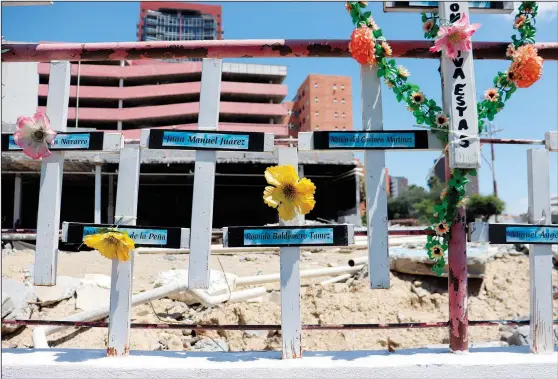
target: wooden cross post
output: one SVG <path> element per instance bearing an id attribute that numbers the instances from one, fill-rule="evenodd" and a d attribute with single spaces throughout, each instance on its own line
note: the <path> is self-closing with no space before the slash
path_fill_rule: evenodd
<path id="1" fill-rule="evenodd" d="M 558 244 L 558 225 L 551 225 L 550 198 L 549 151 L 542 149 L 529 149 L 527 153 L 528 167 L 528 188 L 529 206 L 528 210 L 529 224 L 492 224 L 476 222 L 469 224 L 469 239 L 474 242 L 488 242 L 492 244 L 529 244 L 530 296 L 530 338 L 529 342 L 532 353 L 549 354 L 554 351 L 553 340 L 552 279 L 552 244 Z M 555 149 L 548 149 L 552 151 L 558 151 L 558 144 Z"/>
<path id="2" fill-rule="evenodd" d="M 459 51 L 456 59 L 447 58 L 446 52 L 442 52 L 441 63 L 443 105 L 444 111 L 450 118 L 449 135 L 449 168 L 472 169 L 480 168 L 480 146 L 477 109 L 472 51 Z M 457 209 L 456 217 L 452 222 L 448 253 L 449 328 L 450 340 L 449 346 L 451 351 L 456 352 L 468 351 L 468 318 L 467 279 L 467 255 L 465 209 L 463 206 Z M 454 22 L 465 16 L 469 16 L 468 2 L 439 2 L 439 14 L 441 22 Z"/>
<path id="3" fill-rule="evenodd" d="M 64 157 L 64 152 L 53 152 L 51 156 L 42 159 L 37 227 L 36 248 L 34 268 L 34 286 L 54 286 L 56 282 L 59 237 L 62 184 Z M 71 65 L 69 61 L 53 61 L 50 66 L 50 70 L 46 113 L 50 120 L 52 128 L 56 131 L 64 132 L 67 126 L 68 104 L 69 100 Z"/>
<path id="4" fill-rule="evenodd" d="M 172 129 L 142 129 L 140 144 L 142 148 L 170 150 L 195 150 L 195 169 L 191 223 L 191 241 L 189 265 L 188 282 L 190 288 L 205 289 L 209 287 L 209 258 L 211 250 L 212 222 L 217 151 L 248 151 L 255 152 L 272 151 L 274 146 L 274 135 L 270 133 L 246 132 L 225 132 L 217 131 L 218 126 L 222 63 L 220 59 L 203 59 L 200 101 L 200 108 L 197 131 L 191 131 Z"/>

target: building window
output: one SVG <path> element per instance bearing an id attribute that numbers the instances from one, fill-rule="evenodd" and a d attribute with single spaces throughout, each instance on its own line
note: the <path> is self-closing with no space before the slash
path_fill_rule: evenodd
<path id="1" fill-rule="evenodd" d="M 334 98 L 333 101 L 334 104 L 337 104 L 338 102 L 337 98 Z"/>
<path id="2" fill-rule="evenodd" d="M 336 84 L 334 82 L 333 86 L 333 90 L 336 90 L 337 88 Z"/>
<path id="3" fill-rule="evenodd" d="M 345 118 L 346 116 L 344 111 L 342 114 L 342 118 Z"/>
<path id="4" fill-rule="evenodd" d="M 319 125 L 316 125 L 315 130 L 319 130 Z"/>
<path id="5" fill-rule="evenodd" d="M 292 110 L 288 110 L 288 115 L 291 116 L 292 116 L 293 113 Z"/>
<path id="6" fill-rule="evenodd" d="M 338 127 L 336 126 L 333 127 L 335 128 L 333 129 L 338 130 Z"/>
<path id="7" fill-rule="evenodd" d="M 345 86 L 342 84 L 341 86 L 341 90 L 344 90 Z"/>
<path id="8" fill-rule="evenodd" d="M 341 101 L 343 105 L 344 103 L 345 105 L 345 100 L 343 97 Z"/>
<path id="9" fill-rule="evenodd" d="M 343 125 L 342 130 L 346 130 L 346 127 L 344 126 Z"/>
<path id="10" fill-rule="evenodd" d="M 319 112 L 317 111 L 315 111 L 315 117 L 318 117 L 319 116 Z"/>
<path id="11" fill-rule="evenodd" d="M 314 82 L 314 88 L 318 88 L 318 83 L 316 82 Z"/>
<path id="12" fill-rule="evenodd" d="M 315 97 L 314 100 L 315 103 L 318 103 L 319 102 L 319 98 L 317 97 Z"/>
<path id="13" fill-rule="evenodd" d="M 338 112 L 334 112 L 334 118 L 338 118 Z"/>

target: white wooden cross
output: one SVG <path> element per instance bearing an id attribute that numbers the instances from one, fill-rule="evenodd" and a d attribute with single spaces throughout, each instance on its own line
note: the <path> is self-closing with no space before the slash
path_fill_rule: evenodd
<path id="1" fill-rule="evenodd" d="M 385 151 L 410 151 L 441 150 L 445 147 L 431 131 L 423 130 L 384 130 L 383 123 L 381 91 L 380 80 L 377 75 L 377 66 L 362 65 L 361 72 L 362 121 L 364 131 L 330 132 L 307 132 L 299 133 L 299 150 L 303 151 L 312 150 L 364 150 L 364 156 L 368 239 L 369 265 L 369 278 L 371 288 L 381 289 L 390 287 L 390 273 L 388 239 L 388 220 L 386 182 Z"/>
<path id="2" fill-rule="evenodd" d="M 529 342 L 532 353 L 547 354 L 554 352 L 553 339 L 552 282 L 552 244 L 558 244 L 558 225 L 551 225 L 550 192 L 549 151 L 558 151 L 558 143 L 553 149 L 551 144 L 547 144 L 547 149 L 531 149 L 527 150 L 528 172 L 528 193 L 529 203 L 528 212 L 529 224 L 505 224 L 471 223 L 469 227 L 469 240 L 475 242 L 488 242 L 492 244 L 513 244 L 522 243 L 529 244 L 530 296 L 530 338 Z"/>
<path id="3" fill-rule="evenodd" d="M 78 132 L 66 133 L 71 67 L 70 62 L 66 61 L 51 61 L 46 113 L 50 120 L 52 128 L 58 133 L 51 146 L 52 155 L 42 159 L 37 226 L 37 234 L 34 270 L 34 284 L 38 286 L 52 286 L 56 284 L 62 186 L 64 155 L 64 151 L 119 151 L 123 144 L 121 133 L 87 132 Z M 3 152 L 17 152 L 22 150 L 14 143 L 13 134 L 2 134 Z"/>
<path id="4" fill-rule="evenodd" d="M 272 151 L 274 144 L 274 135 L 270 133 L 240 132 L 218 132 L 218 128 L 222 66 L 222 59 L 203 59 L 200 98 L 200 106 L 197 131 L 154 129 L 142 129 L 140 144 L 142 148 L 157 149 L 186 150 L 196 150 L 191 223 L 191 235 L 188 280 L 189 287 L 197 289 L 207 289 L 209 285 L 209 258 L 211 250 L 211 244 L 216 161 L 218 151 Z"/>

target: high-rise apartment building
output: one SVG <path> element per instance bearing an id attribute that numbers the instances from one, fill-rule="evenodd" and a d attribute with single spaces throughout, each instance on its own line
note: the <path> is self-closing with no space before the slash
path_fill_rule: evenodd
<path id="1" fill-rule="evenodd" d="M 408 179 L 405 177 L 397 177 L 391 176 L 389 177 L 390 189 L 390 195 L 395 198 L 401 196 L 402 193 L 408 189 Z"/>
<path id="2" fill-rule="evenodd" d="M 221 39 L 223 34 L 221 16 L 222 15 L 221 6 L 200 4 L 173 2 L 140 2 L 140 13 L 137 36 L 139 41 L 173 41 L 196 40 L 212 40 Z M 202 58 L 193 58 L 191 59 L 166 59 L 166 61 L 200 61 Z"/>
<path id="3" fill-rule="evenodd" d="M 299 88 L 295 97 L 292 102 L 284 103 L 289 115 L 286 122 L 289 126 L 289 135 L 296 137 L 299 132 L 327 130 L 353 130 L 352 107 L 352 95 L 351 78 L 346 76 L 337 76 L 312 74 L 307 77 Z"/>

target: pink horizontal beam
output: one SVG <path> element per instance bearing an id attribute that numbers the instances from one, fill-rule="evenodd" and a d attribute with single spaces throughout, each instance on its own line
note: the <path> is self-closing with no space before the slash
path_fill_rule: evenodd
<path id="1" fill-rule="evenodd" d="M 36 44 L 4 44 L 2 48 L 10 50 L 0 56 L 3 62 L 46 62 L 54 60 L 85 61 L 158 59 L 167 58 L 244 58 L 267 57 L 351 57 L 348 48 L 348 40 L 290 40 L 276 39 L 274 40 L 234 40 L 134 42 L 114 43 L 58 43 Z M 395 40 L 390 42 L 394 57 L 423 58 L 439 59 L 440 55 L 429 52 L 429 48 L 434 44 L 430 41 L 421 41 Z M 475 42 L 473 43 L 475 59 L 507 59 L 505 53 L 509 42 Z M 541 57 L 548 60 L 558 60 L 558 42 L 535 43 Z"/>

